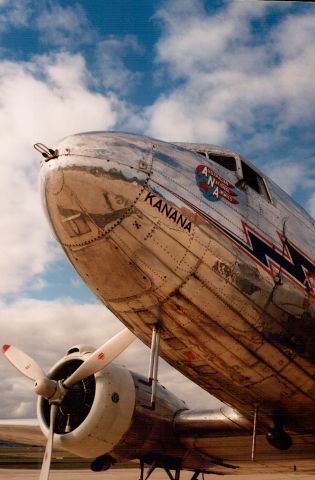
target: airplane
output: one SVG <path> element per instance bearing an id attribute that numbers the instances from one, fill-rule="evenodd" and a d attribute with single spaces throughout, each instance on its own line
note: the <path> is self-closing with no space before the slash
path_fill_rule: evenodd
<path id="1" fill-rule="evenodd" d="M 164 468 L 170 478 L 180 479 L 181 470 L 191 470 L 193 480 L 205 473 L 231 475 L 265 473 L 310 474 L 315 472 L 315 353 L 314 302 L 315 296 L 314 219 L 274 182 L 238 153 L 210 144 L 172 143 L 138 135 L 116 132 L 88 132 L 68 136 L 52 149 L 40 143 L 34 146 L 43 156 L 41 164 L 41 193 L 45 211 L 55 236 L 77 272 L 95 294 L 127 328 L 97 350 L 86 346 L 73 346 L 46 376 L 36 362 L 15 347 L 7 345 L 2 350 L 14 366 L 35 381 L 35 391 L 39 394 L 38 409 L 39 424 L 48 441 L 40 479 L 46 480 L 49 474 L 52 445 L 92 460 L 91 469 L 98 472 L 126 460 L 140 459 L 140 480 L 148 479 L 155 468 Z M 217 410 L 193 410 L 158 383 L 158 356 L 227 405 Z M 111 361 L 131 343 L 135 335 L 151 348 L 148 379 L 115 364 Z M 1 425 L 0 437 L 31 442 L 39 432 L 35 427 L 25 427 L 23 432 L 13 425 Z"/>

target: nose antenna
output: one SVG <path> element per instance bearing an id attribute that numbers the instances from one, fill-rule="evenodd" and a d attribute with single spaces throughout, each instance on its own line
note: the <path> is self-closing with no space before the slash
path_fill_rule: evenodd
<path id="1" fill-rule="evenodd" d="M 56 150 L 49 148 L 43 144 L 41 143 L 37 143 L 33 145 L 35 149 L 36 150 L 44 157 L 46 162 L 54 158 L 57 158 L 58 156 L 58 150 Z"/>

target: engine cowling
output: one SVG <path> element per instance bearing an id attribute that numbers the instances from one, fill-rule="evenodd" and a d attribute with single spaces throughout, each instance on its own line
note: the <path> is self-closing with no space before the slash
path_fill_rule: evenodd
<path id="1" fill-rule="evenodd" d="M 55 437 L 54 444 L 56 448 L 65 450 L 85 458 L 91 458 L 106 456 L 115 462 L 148 456 L 152 453 L 156 455 L 163 454 L 167 451 L 169 455 L 181 456 L 184 446 L 180 445 L 173 428 L 173 420 L 176 413 L 187 408 L 186 404 L 169 392 L 162 386 L 158 384 L 155 410 L 150 409 L 151 386 L 144 377 L 112 363 L 102 371 L 79 382 L 72 388 L 58 408 L 55 429 Z M 78 346 L 69 350 L 68 354 L 53 367 L 49 373 L 49 377 L 55 379 L 62 379 L 68 377 L 86 358 L 93 349 L 89 347 Z M 41 397 L 38 402 L 38 415 L 40 426 L 43 432 L 47 437 L 49 426 L 49 406 L 48 401 Z"/>

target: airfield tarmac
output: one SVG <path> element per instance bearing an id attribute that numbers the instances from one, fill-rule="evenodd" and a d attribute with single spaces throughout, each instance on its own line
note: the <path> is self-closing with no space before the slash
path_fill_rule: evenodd
<path id="1" fill-rule="evenodd" d="M 99 472 L 97 473 L 81 469 L 79 470 L 65 470 L 51 471 L 50 476 L 50 480 L 98 480 L 102 479 L 107 480 L 139 480 L 139 471 L 135 469 L 115 469 L 103 472 Z M 38 480 L 39 476 L 39 470 L 24 470 L 0 469 L 0 480 Z M 165 472 L 158 470 L 149 477 L 153 480 L 165 480 L 169 478 Z M 186 480 L 191 479 L 192 474 L 188 472 L 183 472 L 181 476 L 181 480 Z"/>
<path id="2" fill-rule="evenodd" d="M 50 480 L 98 480 L 102 479 L 107 480 L 139 480 L 139 471 L 135 469 L 115 469 L 103 472 L 96 473 L 86 470 L 79 469 L 81 470 L 65 470 L 51 471 Z M 255 475 L 224 476 L 228 480 L 289 480 L 293 479 L 304 480 L 314 480 L 314 476 L 310 475 L 302 475 L 291 473 L 293 474 Z M 13 469 L 0 469 L 0 480 L 38 480 L 39 476 L 39 470 L 29 470 L 21 469 L 17 470 Z M 160 470 L 156 470 L 149 478 L 153 480 L 165 480 L 169 479 L 166 473 Z M 180 479 L 183 480 L 191 480 L 192 472 L 182 472 Z M 223 476 L 214 475 L 205 475 L 204 479 L 211 480 L 219 479 Z M 202 480 L 202 476 L 200 475 L 199 479 Z"/>

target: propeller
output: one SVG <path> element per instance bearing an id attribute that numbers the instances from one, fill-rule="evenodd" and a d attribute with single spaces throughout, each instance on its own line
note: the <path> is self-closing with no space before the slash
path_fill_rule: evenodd
<path id="1" fill-rule="evenodd" d="M 48 480 L 49 476 L 53 444 L 54 430 L 58 407 L 62 402 L 71 387 L 75 384 L 91 375 L 96 373 L 104 368 L 108 365 L 133 342 L 135 338 L 134 334 L 127 329 L 124 329 L 106 342 L 89 356 L 65 381 L 49 379 L 40 366 L 30 357 L 22 351 L 11 345 L 2 345 L 2 351 L 13 366 L 27 377 L 35 381 L 34 388 L 35 393 L 47 399 L 51 405 L 50 412 L 50 421 L 49 432 L 40 475 L 39 480 Z"/>
<path id="2" fill-rule="evenodd" d="M 57 412 L 58 407 L 56 404 L 52 404 L 50 410 L 50 424 L 48 437 L 42 464 L 39 480 L 47 480 L 49 477 L 51 461 L 53 445 L 54 429 Z"/>
<path id="3" fill-rule="evenodd" d="M 3 345 L 2 348 L 3 353 L 4 353 L 9 361 L 22 373 L 29 378 L 35 381 L 35 380 L 40 379 L 46 377 L 45 373 L 37 363 L 30 357 L 26 354 L 15 347 L 11 345 Z"/>
<path id="4" fill-rule="evenodd" d="M 134 334 L 127 329 L 124 329 L 113 337 L 91 354 L 87 360 L 69 377 L 62 383 L 65 388 L 70 388 L 72 385 L 89 376 L 96 373 L 104 368 L 109 364 L 132 343 L 135 338 Z"/>

